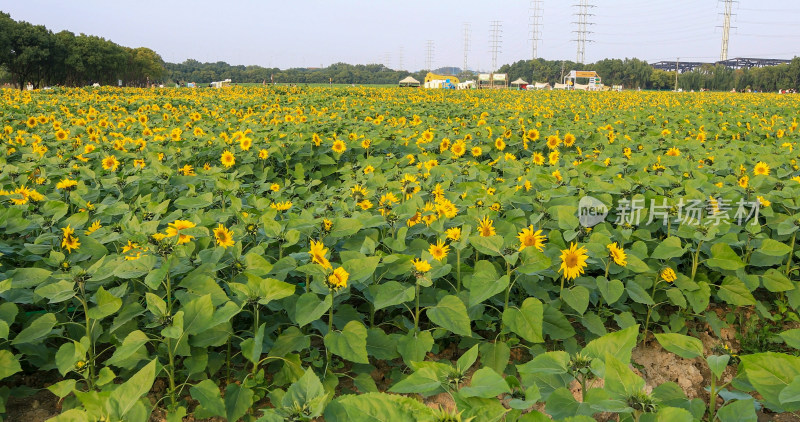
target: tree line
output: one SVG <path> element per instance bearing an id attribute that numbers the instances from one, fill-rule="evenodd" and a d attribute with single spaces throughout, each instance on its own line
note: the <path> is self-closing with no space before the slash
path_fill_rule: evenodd
<path id="1" fill-rule="evenodd" d="M 410 75 L 422 82 L 427 71 L 410 72 L 392 69 L 382 64 L 353 65 L 344 63 L 336 63 L 324 68 L 298 68 L 282 69 L 258 66 L 231 65 L 225 62 L 205 63 L 190 59 L 180 63 L 165 63 L 155 51 L 144 47 L 132 48 L 121 46 L 100 37 L 63 31 L 54 33 L 43 26 L 14 20 L 7 14 L 0 11 L 0 83 L 11 83 L 22 88 L 29 83 L 36 88 L 55 85 L 70 86 L 84 86 L 94 84 L 115 85 L 120 81 L 126 86 L 145 86 L 151 83 L 180 83 L 193 82 L 201 84 L 230 79 L 235 83 L 354 84 L 393 84 Z M 540 59 L 522 60 L 501 66 L 498 72 L 508 74 L 510 80 L 521 78 L 530 82 L 558 83 L 570 70 L 593 70 L 600 74 L 605 85 L 621 85 L 627 89 L 674 89 L 676 72 L 654 69 L 646 62 L 635 58 L 606 59 L 587 65 L 567 61 Z M 800 58 L 795 57 L 790 63 L 767 67 L 735 70 L 719 65 L 708 64 L 678 75 L 678 87 L 687 90 L 740 90 L 775 91 L 781 89 L 800 89 Z M 435 69 L 438 74 L 454 74 L 462 80 L 475 79 L 476 73 L 458 68 Z"/>
<path id="2" fill-rule="evenodd" d="M 160 56 L 152 50 L 144 47 L 134 48 L 125 47 L 100 37 L 82 34 L 76 35 L 68 30 L 54 33 L 42 25 L 36 25 L 26 22 L 13 20 L 9 15 L 0 11 L 0 69 L 0 81 L 17 85 L 21 89 L 30 82 L 35 88 L 54 85 L 73 86 L 83 86 L 95 83 L 106 85 L 116 85 L 121 80 L 125 86 L 146 86 L 149 82 L 161 80 L 165 75 L 164 63 Z"/>

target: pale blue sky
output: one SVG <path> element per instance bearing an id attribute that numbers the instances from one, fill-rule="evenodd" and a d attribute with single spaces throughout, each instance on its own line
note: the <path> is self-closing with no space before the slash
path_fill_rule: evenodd
<path id="1" fill-rule="evenodd" d="M 490 69 L 489 34 L 491 21 L 502 21 L 502 46 L 497 65 L 531 58 L 530 25 L 530 1 L 370 0 L 293 0 L 271 1 L 239 0 L 126 1 L 108 0 L 5 0 L 0 9 L 16 19 L 44 25 L 54 31 L 66 30 L 100 36 L 129 47 L 145 46 L 157 51 L 166 61 L 181 62 L 190 58 L 202 61 L 225 61 L 231 64 L 252 64 L 280 68 L 326 66 L 334 62 L 361 63 L 383 63 L 398 69 L 402 49 L 402 68 L 412 70 L 424 69 L 426 62 L 426 39 L 434 42 L 433 67 L 462 66 L 464 54 L 464 22 L 471 25 L 469 68 Z M 637 57 L 652 62 L 663 60 L 714 61 L 720 58 L 724 2 L 715 0 L 592 0 L 590 35 L 586 50 L 586 62 L 607 58 Z M 800 54 L 800 2 L 793 0 L 739 0 L 734 7 L 728 57 L 791 58 Z M 539 56 L 548 59 L 576 59 L 575 24 L 576 0 L 543 0 L 543 8 Z"/>

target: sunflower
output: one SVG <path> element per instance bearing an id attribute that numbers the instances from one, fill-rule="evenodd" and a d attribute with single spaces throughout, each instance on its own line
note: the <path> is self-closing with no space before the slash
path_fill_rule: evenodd
<path id="1" fill-rule="evenodd" d="M 252 139 L 248 137 L 244 137 L 240 139 L 240 147 L 243 151 L 247 151 L 251 148 L 252 144 Z"/>
<path id="2" fill-rule="evenodd" d="M 280 189 L 280 185 L 276 183 L 272 183 L 270 186 L 270 190 L 274 192 L 278 192 Z"/>
<path id="3" fill-rule="evenodd" d="M 540 135 L 539 131 L 535 129 L 531 129 L 527 131 L 526 136 L 530 141 L 535 141 L 539 139 Z"/>
<path id="4" fill-rule="evenodd" d="M 225 227 L 220 223 L 217 228 L 213 229 L 213 232 L 217 245 L 226 248 L 235 244 L 235 242 L 233 239 L 233 232 Z"/>
<path id="5" fill-rule="evenodd" d="M 447 238 L 453 241 L 457 241 L 460 239 L 461 235 L 461 228 L 459 227 L 452 227 L 454 228 L 447 229 L 445 232 Z"/>
<path id="6" fill-rule="evenodd" d="M 457 142 L 453 144 L 450 150 L 454 157 L 458 158 L 464 155 L 466 151 L 466 146 L 464 142 L 462 141 L 457 141 Z"/>
<path id="7" fill-rule="evenodd" d="M 322 142 L 322 140 L 320 136 L 316 133 L 315 132 L 312 136 L 312 141 L 315 146 L 320 146 Z"/>
<path id="8" fill-rule="evenodd" d="M 86 236 L 90 235 L 94 232 L 102 227 L 102 226 L 99 220 L 95 220 L 85 231 Z"/>
<path id="9" fill-rule="evenodd" d="M 328 285 L 331 290 L 337 290 L 346 287 L 349 276 L 349 273 L 342 267 L 338 267 L 328 276 L 327 281 Z"/>
<path id="10" fill-rule="evenodd" d="M 445 244 L 443 240 L 439 239 L 436 244 L 430 244 L 428 251 L 435 260 L 441 261 L 446 258 L 449 252 L 449 246 Z"/>
<path id="11" fill-rule="evenodd" d="M 181 169 L 180 167 L 179 172 L 186 176 L 191 176 L 196 175 L 196 174 L 192 165 L 186 164 Z"/>
<path id="12" fill-rule="evenodd" d="M 63 189 L 69 191 L 73 190 L 77 185 L 77 181 L 65 178 L 63 179 L 57 183 L 56 188 L 59 189 Z"/>
<path id="13" fill-rule="evenodd" d="M 424 143 L 428 143 L 432 141 L 434 137 L 434 133 L 429 130 L 427 130 L 422 133 L 422 139 Z"/>
<path id="14" fill-rule="evenodd" d="M 551 135 L 547 137 L 547 141 L 546 141 L 548 148 L 552 150 L 557 148 L 560 145 L 561 141 L 557 135 Z"/>
<path id="15" fill-rule="evenodd" d="M 533 163 L 540 166 L 544 164 L 545 159 L 543 155 L 543 154 L 534 151 L 532 159 Z"/>
<path id="16" fill-rule="evenodd" d="M 674 270 L 668 267 L 666 268 L 665 268 L 660 272 L 660 276 L 664 281 L 668 282 L 672 282 L 676 280 L 677 276 Z"/>
<path id="17" fill-rule="evenodd" d="M 366 175 L 374 172 L 374 168 L 372 165 L 368 165 L 363 169 L 363 173 Z"/>
<path id="18" fill-rule="evenodd" d="M 563 272 L 564 278 L 568 280 L 573 280 L 583 273 L 587 265 L 586 261 L 588 257 L 586 248 L 584 247 L 577 248 L 576 243 L 571 243 L 569 248 L 561 251 L 561 265 L 558 272 Z"/>
<path id="19" fill-rule="evenodd" d="M 269 156 L 269 152 L 265 149 L 260 149 L 258 155 L 259 159 L 266 160 Z"/>
<path id="20" fill-rule="evenodd" d="M 74 236 L 75 231 L 69 225 L 61 230 L 63 235 L 62 240 L 61 247 L 65 249 L 70 253 L 73 249 L 77 249 L 80 247 L 80 243 L 77 238 L 78 237 Z"/>
<path id="21" fill-rule="evenodd" d="M 337 140 L 333 142 L 332 151 L 339 154 L 343 153 L 346 149 L 346 144 L 343 142 L 345 141 Z"/>
<path id="22" fill-rule="evenodd" d="M 311 240 L 309 253 L 311 256 L 313 264 L 316 263 L 327 269 L 331 269 L 332 267 L 329 261 L 325 256 L 328 250 L 324 246 L 323 242 L 318 242 Z"/>
<path id="23" fill-rule="evenodd" d="M 61 141 L 66 140 L 69 136 L 69 132 L 68 132 L 63 129 L 59 129 L 56 133 L 56 138 Z"/>
<path id="24" fill-rule="evenodd" d="M 771 202 L 762 196 L 757 196 L 757 199 L 761 207 L 769 207 L 771 204 Z"/>
<path id="25" fill-rule="evenodd" d="M 279 211 L 284 211 L 289 210 L 292 206 L 293 205 L 291 201 L 287 201 L 283 202 L 273 202 L 270 206 L 270 207 Z"/>
<path id="26" fill-rule="evenodd" d="M 229 168 L 235 164 L 235 155 L 228 150 L 226 150 L 222 153 L 220 161 L 227 168 Z"/>
<path id="27" fill-rule="evenodd" d="M 557 150 L 550 152 L 548 159 L 550 165 L 554 165 L 558 163 L 560 154 Z"/>
<path id="28" fill-rule="evenodd" d="M 520 242 L 519 252 L 523 250 L 527 247 L 534 247 L 541 252 L 547 239 L 545 235 L 542 235 L 542 230 L 538 230 L 534 231 L 533 224 L 528 227 L 523 229 L 518 235 Z"/>
<path id="29" fill-rule="evenodd" d="M 471 152 L 472 156 L 477 157 L 481 156 L 482 154 L 482 150 L 481 148 L 476 146 L 471 149 Z"/>
<path id="30" fill-rule="evenodd" d="M 623 249 L 623 248 L 618 247 L 616 242 L 606 245 L 609 251 L 609 255 L 617 265 L 625 267 L 627 263 L 627 256 Z"/>
<path id="31" fill-rule="evenodd" d="M 756 165 L 754 169 L 754 174 L 757 175 L 769 175 L 770 173 L 770 166 L 763 162 L 759 161 Z"/>
<path id="32" fill-rule="evenodd" d="M 416 259 L 412 261 L 413 268 L 414 266 L 414 271 L 419 275 L 421 275 L 431 270 L 432 267 L 431 267 L 430 263 L 426 260 L 418 259 Z"/>
<path id="33" fill-rule="evenodd" d="M 102 164 L 103 169 L 106 170 L 116 171 L 120 163 L 116 158 L 114 155 L 108 155 L 103 159 L 101 164 Z"/>
<path id="34" fill-rule="evenodd" d="M 186 220 L 178 220 L 168 224 L 168 228 L 166 230 L 166 237 L 173 237 L 177 235 L 178 239 L 177 243 L 178 245 L 187 243 L 195 238 L 193 236 L 180 233 L 181 230 L 192 228 L 196 226 L 193 222 Z"/>
<path id="35" fill-rule="evenodd" d="M 559 182 L 562 182 L 563 178 L 560 172 L 560 170 L 554 170 L 556 171 L 552 172 L 552 176 Z"/>
<path id="36" fill-rule="evenodd" d="M 140 258 L 142 253 L 144 250 L 136 243 L 129 240 L 126 245 L 122 246 L 122 255 L 125 256 L 125 260 L 135 260 Z"/>
<path id="37" fill-rule="evenodd" d="M 666 153 L 666 155 L 675 157 L 680 156 L 680 150 L 676 147 L 671 147 Z"/>
<path id="38" fill-rule="evenodd" d="M 373 203 L 367 199 L 365 199 L 356 203 L 362 210 L 367 210 L 373 207 Z"/>
<path id="39" fill-rule="evenodd" d="M 488 218 L 488 216 L 484 216 L 484 217 L 479 223 L 478 231 L 482 237 L 487 237 L 492 236 L 496 234 L 495 228 L 493 226 L 493 221 Z"/>
<path id="40" fill-rule="evenodd" d="M 498 137 L 495 141 L 494 144 L 495 148 L 500 151 L 502 151 L 505 149 L 506 145 L 506 144 L 502 138 Z"/>
<path id="41" fill-rule="evenodd" d="M 739 178 L 739 187 L 743 189 L 747 189 L 748 182 L 750 182 L 750 177 L 748 177 L 745 173 L 745 175 Z"/>
<path id="42" fill-rule="evenodd" d="M 569 133 L 566 133 L 564 137 L 563 142 L 566 147 L 572 147 L 576 140 L 576 138 L 573 134 Z"/>

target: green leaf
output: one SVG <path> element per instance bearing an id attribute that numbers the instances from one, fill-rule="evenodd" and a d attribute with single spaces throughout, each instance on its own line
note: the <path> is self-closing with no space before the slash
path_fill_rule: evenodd
<path id="1" fill-rule="evenodd" d="M 363 372 L 356 376 L 354 380 L 354 384 L 360 393 L 365 393 L 380 392 L 374 380 L 370 374 Z"/>
<path id="2" fill-rule="evenodd" d="M 391 306 L 398 305 L 402 303 L 410 301 L 414 299 L 415 290 L 414 286 L 409 286 L 393 280 L 379 285 L 371 285 L 368 289 L 373 294 L 374 300 L 373 304 L 376 310 L 382 309 Z"/>
<path id="3" fill-rule="evenodd" d="M 457 360 L 456 364 L 456 368 L 463 373 L 473 365 L 477 359 L 478 356 L 479 346 L 476 344 L 468 350 Z"/>
<path id="4" fill-rule="evenodd" d="M 332 401 L 325 409 L 324 418 L 325 422 L 434 422 L 433 410 L 418 401 L 408 397 L 393 394 L 375 393 L 354 395 L 343 395 Z"/>
<path id="5" fill-rule="evenodd" d="M 46 337 L 52 330 L 56 324 L 57 321 L 55 315 L 51 313 L 47 313 L 34 320 L 17 335 L 12 342 L 12 345 L 38 342 L 40 340 Z"/>
<path id="6" fill-rule="evenodd" d="M 528 362 L 517 366 L 518 371 L 522 374 L 535 374 L 539 373 L 548 374 L 567 374 L 569 363 L 571 358 L 569 354 L 563 351 L 556 351 L 554 352 L 546 352 L 538 355 Z"/>
<path id="7" fill-rule="evenodd" d="M 711 248 L 711 254 L 712 258 L 708 259 L 705 263 L 710 267 L 733 271 L 737 270 L 745 266 L 741 259 L 731 247 L 725 243 L 721 242 L 717 242 Z"/>
<path id="8" fill-rule="evenodd" d="M 575 332 L 569 320 L 556 308 L 552 306 L 544 306 L 542 329 L 543 334 L 548 335 L 551 339 L 556 340 L 565 339 L 574 336 Z"/>
<path id="9" fill-rule="evenodd" d="M 718 355 L 711 355 L 706 357 L 706 360 L 710 369 L 714 375 L 719 379 L 721 378 L 730 360 L 731 356 L 726 354 L 727 355 L 716 356 Z"/>
<path id="10" fill-rule="evenodd" d="M 628 366 L 628 364 L 621 361 L 611 354 L 607 354 L 605 360 L 605 384 L 604 389 L 608 392 L 610 397 L 616 399 L 625 400 L 632 395 L 643 391 L 645 386 L 645 381 L 634 373 Z"/>
<path id="11" fill-rule="evenodd" d="M 758 418 L 755 410 L 754 399 L 747 400 L 734 400 L 718 410 L 716 414 L 720 421 L 721 422 L 757 422 Z"/>
<path id="12" fill-rule="evenodd" d="M 61 399 L 72 393 L 75 388 L 77 381 L 73 379 L 66 379 L 51 385 L 47 387 L 48 390 Z"/>
<path id="13" fill-rule="evenodd" d="M 502 256 L 503 241 L 503 237 L 498 235 L 485 237 L 481 236 L 473 236 L 469 237 L 470 244 L 479 252 L 486 255 L 495 256 Z"/>
<path id="14" fill-rule="evenodd" d="M 649 293 L 638 283 L 633 279 L 629 279 L 626 285 L 626 290 L 631 299 L 638 303 L 651 306 L 655 304 Z"/>
<path id="15" fill-rule="evenodd" d="M 703 355 L 703 347 L 702 343 L 699 339 L 676 333 L 658 333 L 654 335 L 664 349 L 686 359 L 692 359 Z"/>
<path id="16" fill-rule="evenodd" d="M 78 409 L 70 409 L 63 412 L 52 418 L 47 420 L 47 422 L 89 422 L 89 417 L 86 411 Z"/>
<path id="17" fill-rule="evenodd" d="M 176 199 L 173 203 L 176 208 L 183 209 L 192 209 L 205 208 L 212 204 L 213 200 L 213 192 L 207 192 L 196 197 L 182 196 Z"/>
<path id="18" fill-rule="evenodd" d="M 116 387 L 111 393 L 109 397 L 108 404 L 109 409 L 117 420 L 121 420 L 125 417 L 127 413 L 133 409 L 140 398 L 148 392 L 149 392 L 155 379 L 157 359 L 154 359 L 122 384 Z"/>
<path id="19" fill-rule="evenodd" d="M 793 290 L 795 289 L 795 284 L 779 271 L 773 268 L 766 271 L 761 278 L 765 288 L 772 292 L 781 292 Z"/>
<path id="20" fill-rule="evenodd" d="M 416 334 L 410 333 L 398 339 L 397 351 L 401 356 L 408 367 L 414 362 L 419 362 L 424 360 L 426 355 L 432 348 L 434 343 L 434 339 L 429 331 L 423 331 Z"/>
<path id="21" fill-rule="evenodd" d="M 621 281 L 616 279 L 609 281 L 603 276 L 596 277 L 596 284 L 605 301 L 609 304 L 614 304 L 621 297 L 625 290 L 625 286 Z"/>
<path id="22" fill-rule="evenodd" d="M 324 340 L 324 344 L 332 353 L 350 361 L 358 363 L 369 363 L 366 346 L 367 342 L 367 329 L 360 321 L 350 321 L 345 326 L 341 332 L 334 331 L 325 335 Z"/>
<path id="23" fill-rule="evenodd" d="M 342 267 L 349 273 L 349 283 L 353 284 L 362 282 L 371 278 L 380 262 L 381 257 L 377 256 L 371 256 L 362 258 L 350 259 L 342 263 Z"/>
<path id="24" fill-rule="evenodd" d="M 0 350 L 0 380 L 1 380 L 22 371 L 21 367 L 17 357 L 8 350 Z"/>
<path id="25" fill-rule="evenodd" d="M 481 363 L 485 366 L 493 369 L 500 374 L 504 373 L 505 369 L 509 362 L 510 358 L 510 347 L 505 342 L 501 342 L 485 342 L 481 343 L 479 348 Z"/>
<path id="26" fill-rule="evenodd" d="M 368 328 L 367 343 L 367 349 L 368 355 L 375 357 L 376 359 L 389 360 L 399 357 L 398 350 L 398 343 L 394 339 L 400 335 L 395 333 L 395 337 L 391 337 L 383 332 L 380 328 Z"/>
<path id="27" fill-rule="evenodd" d="M 58 350 L 55 357 L 55 362 L 58 369 L 62 376 L 65 375 L 70 371 L 74 369 L 77 362 L 81 360 L 85 360 L 86 349 L 80 342 L 72 341 L 73 342 L 68 342 L 61 345 Z"/>
<path id="28" fill-rule="evenodd" d="M 472 277 L 465 281 L 465 286 L 470 290 L 469 299 L 469 307 L 471 308 L 489 298 L 504 291 L 509 283 L 509 276 L 499 277 L 494 267 L 489 261 L 481 260 L 476 263 Z"/>
<path id="29" fill-rule="evenodd" d="M 269 352 L 269 356 L 274 356 L 281 357 L 285 356 L 289 353 L 306 349 L 310 347 L 310 337 L 302 332 L 295 326 L 291 326 L 282 332 L 275 341 Z"/>
<path id="30" fill-rule="evenodd" d="M 589 304 L 589 290 L 582 286 L 575 286 L 569 289 L 566 289 L 561 292 L 561 297 L 565 303 L 578 312 L 579 315 L 583 315 Z"/>
<path id="31" fill-rule="evenodd" d="M 95 298 L 97 306 L 93 307 L 88 310 L 88 318 L 100 320 L 115 313 L 122 307 L 122 300 L 108 292 L 101 286 L 95 294 Z"/>
<path id="32" fill-rule="evenodd" d="M 363 223 L 359 219 L 351 218 L 339 218 L 334 220 L 332 229 L 328 236 L 332 238 L 337 238 L 350 236 L 356 233 L 363 227 Z"/>
<path id="33" fill-rule="evenodd" d="M 259 298 L 258 303 L 266 306 L 269 302 L 282 299 L 290 296 L 294 294 L 296 289 L 295 285 L 271 278 L 261 278 L 248 274 L 248 282 L 253 281 L 253 292 Z M 254 276 L 256 280 L 252 280 Z"/>
<path id="34" fill-rule="evenodd" d="M 225 405 L 225 413 L 228 421 L 238 421 L 249 409 L 253 402 L 254 393 L 251 389 L 232 382 L 226 386 L 224 401 Z"/>
<path id="35" fill-rule="evenodd" d="M 717 295 L 728 304 L 736 306 L 750 306 L 755 305 L 755 299 L 750 292 L 746 285 L 740 280 L 734 276 L 727 276 L 722 282 L 717 292 Z"/>
<path id="36" fill-rule="evenodd" d="M 551 258 L 539 251 L 535 248 L 529 247 L 523 250 L 520 255 L 522 264 L 516 268 L 517 272 L 527 275 L 531 275 L 536 274 L 547 269 L 551 266 Z"/>
<path id="37" fill-rule="evenodd" d="M 540 343 L 544 341 L 543 336 L 543 325 L 544 313 L 542 304 L 537 298 L 530 297 L 524 300 L 520 308 L 510 307 L 503 312 L 503 323 L 513 332 L 527 341 L 534 343 Z"/>
<path id="38" fill-rule="evenodd" d="M 56 282 L 47 284 L 42 284 L 34 290 L 34 293 L 45 298 L 49 299 L 49 303 L 59 303 L 74 297 L 76 293 L 74 289 L 75 285 L 74 281 L 61 280 Z"/>
<path id="39" fill-rule="evenodd" d="M 431 367 L 422 367 L 404 379 L 392 386 L 389 391 L 395 393 L 407 394 L 412 393 L 417 393 L 427 395 L 439 390 L 442 386 L 441 382 L 435 370 Z"/>
<path id="40" fill-rule="evenodd" d="M 207 379 L 191 387 L 190 391 L 192 398 L 198 401 L 199 405 L 194 412 L 196 417 L 201 418 L 210 418 L 215 416 L 226 417 L 225 405 L 221 394 L 219 388 L 214 381 Z"/>
<path id="41" fill-rule="evenodd" d="M 800 329 L 790 329 L 792 330 L 787 330 L 781 333 L 780 332 L 780 337 L 785 341 L 787 345 L 796 349 L 800 349 Z"/>
<path id="42" fill-rule="evenodd" d="M 656 415 L 656 422 L 692 422 L 695 420 L 692 414 L 687 410 L 682 408 L 672 407 L 660 407 Z M 728 422 L 724 419 L 721 419 L 721 422 Z"/>
<path id="43" fill-rule="evenodd" d="M 206 293 L 206 295 L 193 299 L 181 308 L 184 312 L 184 316 L 183 331 L 188 334 L 192 335 L 200 333 L 211 328 L 210 323 L 212 320 L 214 308 L 212 304 L 211 295 Z"/>
<path id="44" fill-rule="evenodd" d="M 781 404 L 785 406 L 790 405 L 796 405 L 800 403 L 800 376 L 796 376 L 786 387 L 782 389 L 779 395 L 779 400 Z"/>
<path id="45" fill-rule="evenodd" d="M 457 296 L 449 295 L 442 298 L 435 307 L 428 308 L 427 315 L 430 320 L 437 325 L 450 331 L 455 334 L 468 337 L 472 335 L 470 326 L 470 322 L 465 305 Z"/>
<path id="46" fill-rule="evenodd" d="M 639 330 L 638 324 L 606 335 L 593 340 L 588 343 L 581 353 L 585 356 L 593 358 L 602 359 L 608 354 L 613 355 L 622 362 L 629 363 L 631 358 L 632 351 L 636 344 Z"/>
<path id="47" fill-rule="evenodd" d="M 792 249 L 790 246 L 772 239 L 768 238 L 763 239 L 761 245 L 756 251 L 765 255 L 776 257 L 781 257 L 791 253 Z"/>
<path id="48" fill-rule="evenodd" d="M 741 356 L 740 370 L 744 372 L 748 381 L 763 398 L 764 405 L 777 412 L 800 410 L 800 402 L 789 405 L 782 405 L 779 397 L 782 390 L 792 382 L 800 373 L 800 358 L 780 353 L 767 352 Z"/>
<path id="49" fill-rule="evenodd" d="M 504 379 L 496 372 L 493 369 L 484 367 L 476 371 L 473 375 L 469 386 L 461 388 L 459 393 L 466 397 L 473 397 L 492 398 L 503 393 L 510 393 L 511 389 Z"/>
<path id="50" fill-rule="evenodd" d="M 332 295 L 326 295 L 324 300 L 320 300 L 318 295 L 309 291 L 300 296 L 295 305 L 295 321 L 300 328 L 320 318 L 332 305 Z"/>
<path id="51" fill-rule="evenodd" d="M 282 402 L 283 407 L 287 408 L 297 404 L 306 407 L 310 405 L 315 401 L 322 403 L 318 399 L 322 398 L 324 399 L 327 395 L 322 384 L 317 376 L 311 368 L 308 368 L 302 377 L 290 386 L 283 397 Z M 315 409 L 310 409 L 308 416 L 312 418 L 318 417 L 322 414 L 323 406 L 317 405 Z"/>
<path id="52" fill-rule="evenodd" d="M 17 289 L 33 287 L 38 285 L 48 279 L 52 273 L 52 271 L 41 268 L 34 268 L 29 267 L 25 268 L 19 268 L 14 271 L 12 277 L 11 275 L 12 288 Z"/>
<path id="53" fill-rule="evenodd" d="M 259 327 L 256 332 L 254 337 L 243 340 L 240 345 L 240 348 L 244 357 L 249 361 L 255 365 L 257 365 L 261 359 L 266 323 L 262 323 Z"/>
<path id="54" fill-rule="evenodd" d="M 685 253 L 685 249 L 681 245 L 681 240 L 679 237 L 671 236 L 660 242 L 651 255 L 651 258 L 666 260 L 679 257 Z"/>

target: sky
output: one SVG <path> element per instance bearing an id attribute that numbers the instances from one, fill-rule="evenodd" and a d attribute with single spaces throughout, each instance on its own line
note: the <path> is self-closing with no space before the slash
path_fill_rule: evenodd
<path id="1" fill-rule="evenodd" d="M 166 62 L 200 61 L 282 68 L 299 67 L 324 67 L 337 62 L 356 64 L 382 63 L 391 68 L 414 71 L 427 67 L 427 41 L 433 41 L 431 67 L 464 66 L 465 24 L 469 24 L 468 68 L 491 71 L 490 23 L 500 21 L 501 32 L 497 66 L 532 58 L 531 26 L 532 6 L 529 0 L 434 0 L 223 0 L 133 0 L 4 0 L 0 8 L 14 19 L 42 25 L 55 32 L 63 30 L 103 37 L 123 46 L 153 48 Z M 608 58 L 638 58 L 652 62 L 668 60 L 713 62 L 720 59 L 724 0 L 591 0 L 586 50 L 586 63 Z M 791 58 L 800 54 L 800 3 L 796 0 L 739 0 L 733 3 L 728 57 Z M 542 0 L 538 56 L 550 60 L 576 60 L 576 0 Z"/>

